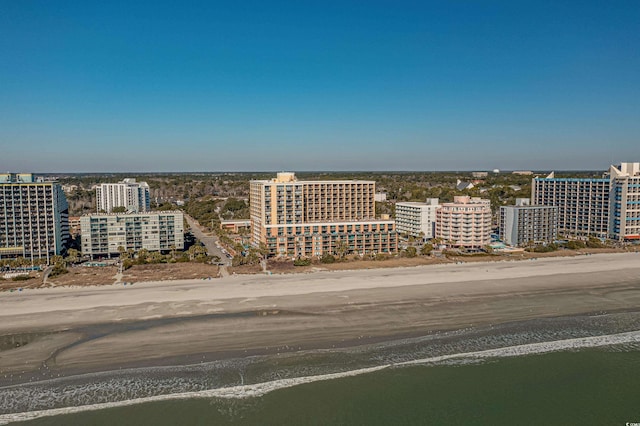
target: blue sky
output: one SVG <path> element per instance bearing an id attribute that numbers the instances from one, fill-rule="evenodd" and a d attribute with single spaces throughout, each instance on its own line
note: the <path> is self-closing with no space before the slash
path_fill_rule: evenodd
<path id="1" fill-rule="evenodd" d="M 640 161 L 640 1 L 628 1 L 386 1 L 256 2 L 33 1 L 0 2 L 0 168 L 12 171 L 59 172 L 76 171 L 391 170 L 548 169 L 605 169 L 610 162 Z"/>

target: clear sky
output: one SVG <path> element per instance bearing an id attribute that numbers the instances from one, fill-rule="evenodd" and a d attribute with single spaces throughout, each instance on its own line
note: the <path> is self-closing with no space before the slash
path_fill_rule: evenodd
<path id="1" fill-rule="evenodd" d="M 640 1 L 485 0 L 431 1 L 207 1 L 0 1 L 0 170 L 45 172 L 120 171 L 380 170 L 605 169 L 610 162 L 640 161 Z"/>

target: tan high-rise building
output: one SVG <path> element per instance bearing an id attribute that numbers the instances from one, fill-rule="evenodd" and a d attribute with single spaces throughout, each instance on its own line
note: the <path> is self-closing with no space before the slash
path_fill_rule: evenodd
<path id="1" fill-rule="evenodd" d="M 490 200 L 466 196 L 455 196 L 453 203 L 442 203 L 441 208 L 436 211 L 436 238 L 441 238 L 444 243 L 454 247 L 477 248 L 490 244 L 491 226 L 492 214 L 490 204 Z"/>
<path id="2" fill-rule="evenodd" d="M 326 181 L 298 181 L 293 173 L 278 173 L 276 178 L 269 180 L 255 180 L 250 182 L 250 204 L 252 235 L 252 242 L 254 246 L 265 244 L 271 256 L 321 256 L 325 254 L 333 254 L 341 250 L 351 253 L 388 253 L 397 251 L 397 234 L 394 220 L 380 220 L 375 218 L 375 181 L 346 180 Z"/>

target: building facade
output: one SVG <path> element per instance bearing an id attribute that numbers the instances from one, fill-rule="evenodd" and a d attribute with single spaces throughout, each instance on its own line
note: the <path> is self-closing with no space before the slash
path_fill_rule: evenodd
<path id="1" fill-rule="evenodd" d="M 531 204 L 558 207 L 558 233 L 576 236 L 593 236 L 606 238 L 608 234 L 609 213 L 608 209 L 610 185 L 609 178 L 556 178 L 552 174 L 545 178 L 533 178 Z"/>
<path id="2" fill-rule="evenodd" d="M 516 199 L 516 206 L 500 206 L 500 224 L 499 231 L 500 237 L 504 243 L 513 246 L 525 246 L 531 243 L 550 243 L 554 241 L 558 238 L 558 226 L 557 222 L 558 212 L 558 207 L 552 206 L 534 206 L 529 204 L 529 199 Z"/>
<path id="3" fill-rule="evenodd" d="M 375 219 L 375 181 L 298 181 L 293 173 L 278 173 L 276 178 L 269 180 L 255 180 L 250 182 L 250 204 L 252 243 L 255 247 L 265 243 L 270 256 L 321 256 L 343 250 L 348 253 L 388 253 L 397 251 L 397 234 L 394 221 Z"/>
<path id="4" fill-rule="evenodd" d="M 436 211 L 436 224 L 435 233 L 436 238 L 442 239 L 442 242 L 452 247 L 467 248 L 481 248 L 491 243 L 491 224 L 492 217 L 490 201 L 488 200 L 475 197 L 463 196 L 456 196 L 453 203 L 443 203 L 440 208 Z"/>
<path id="5" fill-rule="evenodd" d="M 102 183 L 96 187 L 96 206 L 98 212 L 111 213 L 115 207 L 124 207 L 127 212 L 145 212 L 150 210 L 150 196 L 149 187 L 146 182 L 137 182 L 136 179 L 127 178 L 118 183 Z"/>
<path id="6" fill-rule="evenodd" d="M 414 237 L 422 237 L 426 239 L 434 238 L 435 234 L 436 211 L 439 207 L 437 198 L 427 199 L 425 203 L 413 202 L 400 202 L 395 204 L 395 213 L 397 232 L 404 233 Z"/>
<path id="7" fill-rule="evenodd" d="M 580 237 L 594 236 L 601 238 L 611 238 L 619 241 L 640 239 L 640 163 L 622 163 L 618 166 L 611 166 L 603 178 L 555 178 L 553 173 L 545 178 L 534 178 L 532 188 L 532 201 L 535 205 L 558 206 L 558 233 Z"/>
<path id="8" fill-rule="evenodd" d="M 85 215 L 81 217 L 81 238 L 83 255 L 98 256 L 109 256 L 115 254 L 119 254 L 121 250 L 131 250 L 137 251 L 143 249 L 150 251 L 184 250 L 184 220 L 183 213 L 179 211 L 161 211 L 163 212 L 139 213 L 124 213 L 106 214 L 102 213 Z"/>
<path id="9" fill-rule="evenodd" d="M 610 205 L 609 206 L 609 230 L 610 238 L 621 241 L 626 240 L 640 240 L 640 163 L 622 163 L 619 167 L 611 166 L 609 172 L 611 180 Z"/>
<path id="10" fill-rule="evenodd" d="M 29 259 L 33 262 L 37 259 L 46 259 L 47 264 L 51 257 L 65 253 L 69 238 L 68 207 L 66 198 L 60 185 L 54 182 L 45 182 L 36 178 L 31 174 L 0 174 L 0 258 L 9 257 L 24 257 Z"/>

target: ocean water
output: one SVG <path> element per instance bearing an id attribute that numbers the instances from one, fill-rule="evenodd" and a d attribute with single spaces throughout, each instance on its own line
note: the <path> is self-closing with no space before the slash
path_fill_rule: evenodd
<path id="1" fill-rule="evenodd" d="M 315 424 L 321 425 L 456 424 L 498 425 L 623 424 L 640 421 L 640 314 L 632 312 L 538 320 L 477 329 L 460 330 L 354 348 L 263 356 L 186 366 L 164 367 L 102 373 L 0 387 L 0 425 L 15 421 L 27 425 L 173 425 L 177 424 L 286 425 Z"/>
<path id="2" fill-rule="evenodd" d="M 494 425 L 622 425 L 640 420 L 640 351 L 596 350 L 590 349 L 578 352 L 565 352 L 498 359 L 475 364 L 423 366 L 386 369 L 356 376 L 305 384 L 274 391 L 261 396 L 238 399 L 211 398 L 165 401 L 43 418 L 22 423 L 26 425 L 178 425 L 225 425 L 414 425 L 437 424 Z"/>

